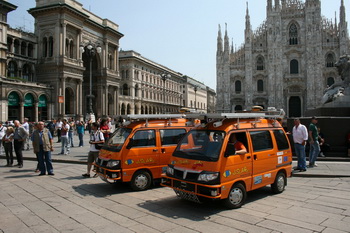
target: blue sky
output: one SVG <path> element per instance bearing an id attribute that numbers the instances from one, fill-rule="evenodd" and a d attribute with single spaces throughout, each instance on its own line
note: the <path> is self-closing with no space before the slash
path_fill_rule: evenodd
<path id="1" fill-rule="evenodd" d="M 243 43 L 245 22 L 246 3 L 248 3 L 253 31 L 261 24 L 266 17 L 266 0 L 147 0 L 79 0 L 84 8 L 103 18 L 107 18 L 118 24 L 120 32 L 125 35 L 120 41 L 120 47 L 124 50 L 135 50 L 145 57 L 195 79 L 216 90 L 216 51 L 218 28 L 219 23 L 224 31 L 226 22 L 230 40 L 239 47 Z M 34 31 L 34 18 L 26 12 L 30 8 L 35 7 L 35 0 L 8 0 L 9 2 L 18 6 L 17 10 L 9 14 L 8 22 L 13 28 L 21 27 L 29 31 Z M 339 23 L 339 9 L 341 0 L 322 0 L 322 15 L 329 19 L 334 19 L 337 11 L 337 18 Z M 350 0 L 344 0 L 349 25 Z"/>

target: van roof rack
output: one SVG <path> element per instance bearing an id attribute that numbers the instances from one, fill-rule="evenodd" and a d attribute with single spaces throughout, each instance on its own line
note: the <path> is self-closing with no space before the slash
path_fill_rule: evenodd
<path id="1" fill-rule="evenodd" d="M 285 114 L 284 110 L 280 109 L 279 111 L 275 110 L 271 111 L 260 111 L 258 112 L 254 111 L 250 112 L 230 113 L 205 113 L 207 114 L 194 113 L 186 114 L 185 118 L 192 118 L 203 119 L 207 118 L 214 119 L 230 119 L 251 118 L 284 118 Z"/>
<path id="2" fill-rule="evenodd" d="M 162 119 L 179 118 L 184 118 L 184 114 L 131 114 L 124 117 L 127 119 L 136 119 L 140 120 L 145 119 Z"/>

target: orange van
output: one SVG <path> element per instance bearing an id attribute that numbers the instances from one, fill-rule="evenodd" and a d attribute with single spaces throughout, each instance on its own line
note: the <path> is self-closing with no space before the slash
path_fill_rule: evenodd
<path id="1" fill-rule="evenodd" d="M 182 114 L 165 114 L 163 115 L 128 115 L 127 118 L 134 121 L 125 122 L 123 126 L 116 129 L 109 140 L 100 151 L 99 156 L 94 164 L 96 169 L 95 171 L 99 176 L 103 180 L 110 183 L 118 182 L 130 182 L 131 187 L 135 190 L 143 190 L 148 189 L 151 185 L 153 180 L 161 178 L 162 168 L 166 167 L 175 148 L 178 142 L 194 125 L 190 120 L 182 118 Z"/>
<path id="2" fill-rule="evenodd" d="M 283 192 L 287 183 L 287 177 L 291 177 L 292 165 L 292 153 L 289 141 L 281 125 L 277 120 L 282 115 L 268 115 L 271 113 L 259 112 L 257 113 L 236 113 L 206 114 L 205 118 L 214 118 L 218 119 L 196 128 L 187 133 L 179 143 L 172 156 L 169 164 L 163 177 L 161 185 L 172 188 L 180 198 L 198 202 L 203 198 L 222 200 L 228 208 L 239 208 L 244 204 L 248 191 L 254 190 L 270 184 L 274 194 Z"/>

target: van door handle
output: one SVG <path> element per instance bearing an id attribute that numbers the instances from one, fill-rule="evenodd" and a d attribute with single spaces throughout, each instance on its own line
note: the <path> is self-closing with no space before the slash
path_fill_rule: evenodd
<path id="1" fill-rule="evenodd" d="M 165 148 L 161 148 L 161 153 L 165 153 Z"/>
<path id="2" fill-rule="evenodd" d="M 159 150 L 157 149 L 153 149 L 153 152 L 157 152 Z"/>
<path id="3" fill-rule="evenodd" d="M 257 160 L 257 155 L 255 153 L 254 158 L 254 160 Z"/>
<path id="4" fill-rule="evenodd" d="M 247 159 L 251 159 L 251 156 L 247 156 Z"/>

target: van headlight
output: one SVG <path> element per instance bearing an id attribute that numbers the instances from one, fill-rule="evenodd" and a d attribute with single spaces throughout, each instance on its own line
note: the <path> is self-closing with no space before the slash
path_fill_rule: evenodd
<path id="1" fill-rule="evenodd" d="M 217 172 L 206 172 L 201 174 L 200 174 L 198 178 L 198 181 L 203 181 L 205 182 L 212 181 L 218 178 L 219 177 L 219 173 Z"/>
<path id="2" fill-rule="evenodd" d="M 111 160 L 107 162 L 106 167 L 110 168 L 114 168 L 119 166 L 120 162 L 120 160 Z"/>
<path id="3" fill-rule="evenodd" d="M 175 168 L 171 167 L 168 166 L 166 170 L 166 172 L 168 175 L 172 175 L 173 177 L 174 173 L 174 169 Z"/>

